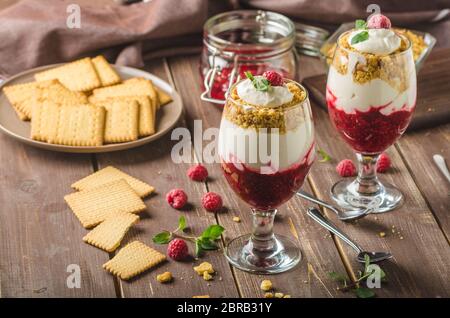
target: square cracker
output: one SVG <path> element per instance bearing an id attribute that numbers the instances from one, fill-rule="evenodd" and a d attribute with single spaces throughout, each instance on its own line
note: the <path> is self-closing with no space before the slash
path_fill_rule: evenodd
<path id="1" fill-rule="evenodd" d="M 138 241 L 133 241 L 120 250 L 112 259 L 103 265 L 103 268 L 112 274 L 116 275 L 123 280 L 127 280 L 157 265 L 166 260 L 166 256 L 161 253 Z"/>
<path id="2" fill-rule="evenodd" d="M 107 252 L 112 252 L 117 249 L 125 235 L 131 226 L 138 222 L 140 216 L 130 213 L 119 213 L 112 217 L 108 218 L 83 237 L 83 241 L 89 244 L 104 250 Z"/>
<path id="3" fill-rule="evenodd" d="M 92 59 L 92 62 L 94 66 L 98 76 L 99 76 L 101 83 L 102 86 L 108 86 L 116 84 L 121 82 L 121 78 L 115 70 L 102 55 L 100 55 Z"/>
<path id="4" fill-rule="evenodd" d="M 66 195 L 64 199 L 85 228 L 90 228 L 104 221 L 108 218 L 124 212 L 135 213 L 145 210 L 146 206 L 142 200 L 125 180 L 119 179 L 94 188 Z"/>
<path id="5" fill-rule="evenodd" d="M 123 83 L 107 87 L 95 89 L 91 97 L 93 101 L 97 101 L 105 99 L 109 97 L 130 96 L 136 96 L 145 95 L 149 96 L 152 101 L 155 105 L 157 110 L 159 107 L 159 99 L 152 81 L 142 78 L 132 78 L 123 82 Z"/>
<path id="6" fill-rule="evenodd" d="M 155 88 L 157 93 L 158 98 L 160 106 L 163 106 L 171 102 L 172 100 L 171 96 L 164 91 L 158 88 Z"/>
<path id="7" fill-rule="evenodd" d="M 116 99 L 130 102 L 131 101 L 136 101 L 139 105 L 139 137 L 143 137 L 151 135 L 155 133 L 155 126 L 156 108 L 154 104 L 150 98 L 145 95 L 139 96 L 128 96 L 110 97 L 106 99 L 96 102 L 101 105 L 105 102 Z M 89 100 L 95 104 L 95 99 L 90 97 Z"/>
<path id="8" fill-rule="evenodd" d="M 71 185 L 71 187 L 79 191 L 88 190 L 113 181 L 124 179 L 138 195 L 142 198 L 150 194 L 154 191 L 154 187 L 151 186 L 131 176 L 116 168 L 111 166 L 108 166 L 76 182 Z"/>
<path id="9" fill-rule="evenodd" d="M 125 142 L 137 140 L 139 135 L 139 104 L 134 100 L 109 99 L 98 103 L 95 105 L 103 106 L 106 110 L 104 141 L 110 143 Z"/>
<path id="10" fill-rule="evenodd" d="M 33 119 L 31 123 L 31 139 L 45 142 L 55 139 L 58 125 L 57 124 L 59 116 L 59 109 L 60 105 L 47 101 L 42 102 L 34 104 L 32 110 L 32 117 Z"/>
<path id="11" fill-rule="evenodd" d="M 103 144 L 104 137 L 105 119 L 106 113 L 105 108 L 89 104 L 85 104 L 81 105 L 61 105 L 58 109 L 58 120 L 53 124 L 57 125 L 55 138 L 49 139 L 48 142 L 58 144 L 74 146 L 99 146 Z"/>
<path id="12" fill-rule="evenodd" d="M 25 83 L 5 87 L 3 90 L 8 99 L 22 120 L 29 119 L 32 117 L 32 110 L 33 106 L 36 102 L 53 101 L 60 103 L 72 104 L 87 103 L 87 97 L 82 93 L 70 91 L 57 80 L 48 80 L 48 81 Z"/>
<path id="13" fill-rule="evenodd" d="M 101 81 L 90 58 L 85 58 L 48 70 L 33 75 L 37 81 L 42 81 L 54 79 L 58 79 L 64 86 L 73 91 L 86 92 L 101 86 Z"/>

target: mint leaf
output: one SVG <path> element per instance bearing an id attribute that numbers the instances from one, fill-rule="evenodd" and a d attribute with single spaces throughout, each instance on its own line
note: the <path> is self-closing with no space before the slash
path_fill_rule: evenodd
<path id="1" fill-rule="evenodd" d="M 184 231 L 184 230 L 186 227 L 186 220 L 184 216 L 181 216 L 179 219 L 178 224 L 178 228 L 180 231 Z"/>
<path id="2" fill-rule="evenodd" d="M 218 249 L 218 245 L 213 241 L 209 239 L 203 238 L 198 240 L 200 246 L 202 250 L 214 250 Z"/>
<path id="3" fill-rule="evenodd" d="M 152 238 L 153 242 L 157 244 L 166 244 L 170 242 L 172 235 L 171 233 L 167 231 L 162 231 L 164 232 L 159 233 Z"/>
<path id="4" fill-rule="evenodd" d="M 245 73 L 244 71 L 245 76 L 253 82 L 254 78 L 251 72 L 250 71 L 246 71 Z"/>
<path id="5" fill-rule="evenodd" d="M 357 19 L 355 22 L 355 29 L 367 29 L 367 23 L 366 21 L 361 19 Z"/>
<path id="6" fill-rule="evenodd" d="M 218 225 L 212 225 L 205 229 L 200 238 L 202 239 L 205 238 L 209 239 L 214 241 L 214 240 L 218 239 L 224 230 L 224 229 L 222 226 Z"/>
<path id="7" fill-rule="evenodd" d="M 374 291 L 368 288 L 361 287 L 354 290 L 358 298 L 373 298 L 375 295 Z"/>
<path id="8" fill-rule="evenodd" d="M 328 275 L 332 280 L 339 282 L 345 283 L 347 281 L 347 277 L 342 274 L 335 272 L 329 272 Z"/>
<path id="9" fill-rule="evenodd" d="M 261 77 L 254 77 L 251 72 L 247 71 L 243 73 L 245 74 L 245 76 L 252 81 L 252 83 L 256 90 L 261 91 L 268 91 L 271 86 L 269 81 L 265 78 L 260 76 Z"/>
<path id="10" fill-rule="evenodd" d="M 331 156 L 324 150 L 320 148 L 317 151 L 317 152 L 322 158 L 322 159 L 318 161 L 322 163 L 331 161 Z"/>
<path id="11" fill-rule="evenodd" d="M 367 269 L 370 264 L 370 256 L 368 254 L 364 254 L 365 268 L 364 272 L 367 273 Z"/>
<path id="12" fill-rule="evenodd" d="M 363 31 L 356 34 L 356 35 L 352 37 L 351 42 L 351 44 L 356 44 L 365 41 L 369 38 L 369 34 L 368 31 Z"/>
<path id="13" fill-rule="evenodd" d="M 195 254 L 196 256 L 200 256 L 203 250 L 202 249 L 201 244 L 199 239 L 198 238 L 195 242 Z"/>

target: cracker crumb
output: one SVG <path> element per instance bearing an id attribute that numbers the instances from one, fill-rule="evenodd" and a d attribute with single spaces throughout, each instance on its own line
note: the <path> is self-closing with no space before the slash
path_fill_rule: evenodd
<path id="1" fill-rule="evenodd" d="M 203 274 L 203 279 L 206 281 L 208 281 L 213 279 L 213 276 L 209 273 L 207 272 L 209 271 L 204 271 Z"/>
<path id="2" fill-rule="evenodd" d="M 286 295 L 285 294 L 283 298 L 291 298 L 291 295 L 287 294 Z"/>
<path id="3" fill-rule="evenodd" d="M 280 292 L 278 292 L 274 294 L 275 298 L 283 298 L 284 296 L 284 294 Z"/>
<path id="4" fill-rule="evenodd" d="M 196 273 L 201 276 L 205 274 L 203 273 L 206 272 L 209 274 L 213 274 L 215 271 L 213 268 L 212 264 L 211 264 L 208 262 L 204 262 L 197 266 L 196 266 L 193 268 Z"/>
<path id="5" fill-rule="evenodd" d="M 167 271 L 161 274 L 157 275 L 157 281 L 161 283 L 166 283 L 171 282 L 173 278 L 172 273 Z"/>
<path id="6" fill-rule="evenodd" d="M 193 298 L 210 298 L 210 296 L 208 295 L 198 295 L 196 296 L 191 297 Z"/>
<path id="7" fill-rule="evenodd" d="M 272 290 L 273 286 L 271 281 L 269 280 L 264 280 L 262 281 L 260 286 L 261 290 L 265 291 L 269 291 Z"/>
<path id="8" fill-rule="evenodd" d="M 274 294 L 271 292 L 267 292 L 264 294 L 264 298 L 274 298 Z"/>
<path id="9" fill-rule="evenodd" d="M 386 236 L 386 233 L 384 232 L 379 232 L 379 236 L 383 238 L 384 237 Z"/>
<path id="10" fill-rule="evenodd" d="M 237 223 L 241 222 L 241 221 L 240 217 L 236 216 L 235 215 L 232 219 L 233 221 Z"/>

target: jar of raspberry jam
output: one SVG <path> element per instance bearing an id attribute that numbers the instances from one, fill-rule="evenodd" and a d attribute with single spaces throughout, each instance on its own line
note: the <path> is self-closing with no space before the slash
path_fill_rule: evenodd
<path id="1" fill-rule="evenodd" d="M 296 79 L 297 55 L 295 49 L 295 26 L 290 19 L 278 13 L 257 10 L 237 10 L 223 13 L 212 17 L 204 24 L 203 46 L 200 69 L 203 81 L 204 92 L 200 95 L 202 100 L 218 104 L 224 104 L 228 89 L 241 78 L 245 77 L 244 72 L 249 71 L 254 75 L 260 75 L 267 70 L 273 70 L 278 72 L 286 78 Z"/>

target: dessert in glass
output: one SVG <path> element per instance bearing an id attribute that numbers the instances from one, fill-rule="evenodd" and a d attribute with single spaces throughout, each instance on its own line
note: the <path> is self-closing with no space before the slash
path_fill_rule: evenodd
<path id="1" fill-rule="evenodd" d="M 219 136 L 219 153 L 222 170 L 229 185 L 238 196 L 249 205 L 253 218 L 253 230 L 251 234 L 242 235 L 230 241 L 226 248 L 226 256 L 230 263 L 240 269 L 251 272 L 264 273 L 280 273 L 293 267 L 301 260 L 301 253 L 296 242 L 287 237 L 273 234 L 273 224 L 277 208 L 290 199 L 303 183 L 314 159 L 314 131 L 312 115 L 306 90 L 299 84 L 293 81 L 283 79 L 281 75 L 272 71 L 267 71 L 261 77 L 246 73 L 247 79 L 243 79 L 232 86 L 227 98 L 222 117 Z"/>
<path id="2" fill-rule="evenodd" d="M 367 21 L 357 20 L 354 29 L 344 33 L 339 37 L 336 50 L 329 70 L 326 91 L 326 99 L 330 118 L 338 132 L 345 141 L 356 153 L 359 169 L 356 180 L 341 180 L 332 187 L 332 198 L 343 208 L 373 208 L 374 212 L 384 212 L 392 210 L 401 204 L 403 196 L 400 191 L 391 185 L 379 181 L 376 174 L 376 166 L 379 155 L 396 141 L 404 133 L 410 122 L 416 103 L 416 73 L 410 41 L 403 35 L 394 31 L 388 18 L 380 14 L 374 14 Z"/>

